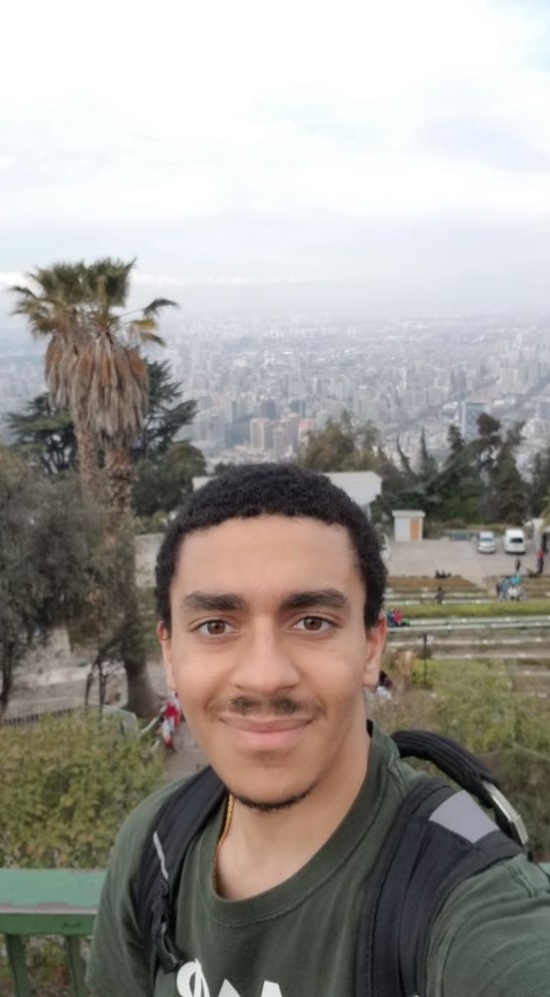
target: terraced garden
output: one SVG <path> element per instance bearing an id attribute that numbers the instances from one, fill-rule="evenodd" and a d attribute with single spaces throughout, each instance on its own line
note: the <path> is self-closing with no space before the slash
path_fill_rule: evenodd
<path id="1" fill-rule="evenodd" d="M 492 580 L 486 589 L 458 576 L 447 579 L 396 577 L 389 578 L 386 606 L 400 608 L 408 625 L 388 629 L 388 646 L 412 651 L 417 658 L 429 657 L 458 664 L 468 660 L 503 662 L 524 675 L 528 667 L 537 669 L 537 678 L 547 685 L 550 695 L 550 579 L 544 577 L 521 581 L 527 597 L 524 601 L 498 601 Z M 435 592 L 440 584 L 446 593 L 440 606 L 434 602 Z"/>

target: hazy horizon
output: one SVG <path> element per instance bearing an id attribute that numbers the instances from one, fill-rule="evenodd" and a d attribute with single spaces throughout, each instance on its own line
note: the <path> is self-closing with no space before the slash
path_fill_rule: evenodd
<path id="1" fill-rule="evenodd" d="M 341 0 L 339 5 L 283 0 L 274 9 L 243 0 L 229 6 L 217 0 L 189 8 L 158 0 L 152 17 L 124 0 L 115 6 L 99 0 L 81 38 L 68 0 L 54 0 L 45 8 L 32 9 L 33 33 L 29 34 L 26 8 L 12 6 L 5 16 L 6 46 L 0 72 L 0 292 L 35 266 L 107 255 L 138 259 L 131 304 L 138 307 L 157 293 L 177 299 L 184 314 L 337 310 L 369 318 L 439 313 L 548 312 L 550 301 L 550 6 L 535 0 L 463 0 L 459 8 L 431 0 L 393 0 L 371 9 L 360 0 Z M 0 326 L 11 325 L 9 295 L 0 293 Z"/>

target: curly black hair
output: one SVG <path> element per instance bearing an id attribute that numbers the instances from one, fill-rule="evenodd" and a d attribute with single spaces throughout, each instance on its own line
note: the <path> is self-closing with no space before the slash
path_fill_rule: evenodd
<path id="1" fill-rule="evenodd" d="M 156 565 L 156 600 L 158 617 L 169 633 L 171 628 L 170 587 L 176 571 L 179 552 L 186 535 L 217 525 L 234 518 L 251 518 L 266 514 L 310 518 L 343 526 L 348 532 L 367 594 L 364 611 L 366 627 L 376 626 L 383 603 L 386 575 L 377 534 L 361 508 L 341 489 L 335 486 L 326 476 L 289 464 L 266 463 L 232 467 L 189 496 L 178 515 L 169 526 L 158 554 Z"/>

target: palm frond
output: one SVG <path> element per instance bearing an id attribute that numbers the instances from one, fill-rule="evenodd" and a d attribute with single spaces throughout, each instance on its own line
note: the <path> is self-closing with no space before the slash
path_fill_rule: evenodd
<path id="1" fill-rule="evenodd" d="M 166 344 L 164 339 L 156 334 L 152 333 L 142 332 L 140 335 L 140 340 L 144 343 L 152 343 L 156 345 L 164 347 Z"/>
<path id="2" fill-rule="evenodd" d="M 144 317 L 144 318 L 132 320 L 127 324 L 127 328 L 130 333 L 137 331 L 151 331 L 157 328 L 157 322 L 155 318 L 151 317 Z"/>
<path id="3" fill-rule="evenodd" d="M 143 315 L 146 317 L 156 317 L 161 309 L 168 307 L 180 307 L 177 303 L 169 299 L 161 298 L 156 298 L 143 309 Z"/>
<path id="4" fill-rule="evenodd" d="M 153 331 L 157 328 L 157 322 L 153 319 L 148 318 L 133 321 L 127 327 L 128 336 L 132 339 L 136 339 L 143 343 L 152 343 L 161 346 L 165 346 L 165 341 Z"/>
<path id="5" fill-rule="evenodd" d="M 24 298 L 31 298 L 34 300 L 39 300 L 37 295 L 31 288 L 27 286 L 18 285 L 14 285 L 8 289 L 10 293 L 18 294 Z"/>

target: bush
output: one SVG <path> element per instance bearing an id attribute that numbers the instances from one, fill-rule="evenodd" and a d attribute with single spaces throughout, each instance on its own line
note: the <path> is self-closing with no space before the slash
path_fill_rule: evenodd
<path id="1" fill-rule="evenodd" d="M 81 712 L 62 718 L 45 717 L 34 726 L 26 728 L 0 728 L 0 782 L 2 786 L 2 805 L 0 819 L 0 865 L 33 868 L 71 867 L 76 868 L 105 867 L 116 832 L 129 812 L 160 783 L 162 776 L 162 760 L 131 732 L 121 733 L 117 721 Z"/>
<path id="2" fill-rule="evenodd" d="M 539 860 L 550 861 L 550 814 L 548 810 L 548 787 L 550 780 L 550 726 L 548 722 L 548 699 L 514 689 L 512 676 L 503 663 L 467 662 L 450 662 L 432 660 L 427 665 L 429 690 L 414 687 L 401 697 L 380 702 L 373 696 L 369 704 L 370 711 L 388 731 L 413 727 L 433 730 L 453 738 L 485 761 L 500 781 L 503 791 L 523 816 L 529 834 L 532 851 Z M 418 660 L 415 668 L 419 684 L 423 682 L 424 663 Z"/>

